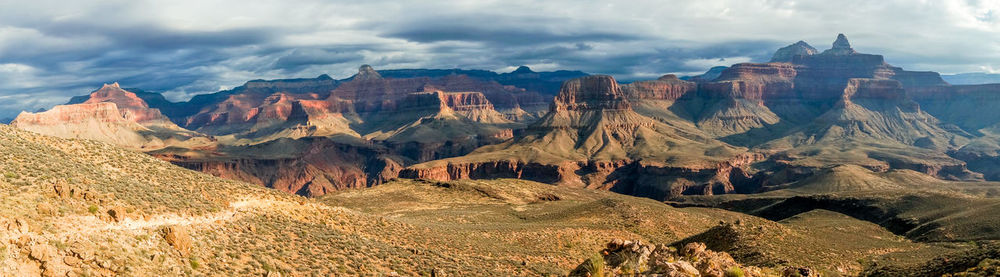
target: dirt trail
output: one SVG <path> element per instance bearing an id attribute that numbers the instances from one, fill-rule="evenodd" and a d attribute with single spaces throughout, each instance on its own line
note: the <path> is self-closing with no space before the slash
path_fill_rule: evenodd
<path id="1" fill-rule="evenodd" d="M 65 236 L 107 231 L 121 231 L 155 229 L 165 226 L 182 225 L 196 225 L 211 224 L 235 220 L 250 213 L 254 210 L 271 208 L 277 206 L 284 208 L 301 205 L 294 202 L 265 199 L 246 199 L 230 203 L 229 208 L 224 211 L 194 216 L 190 215 L 168 214 L 155 215 L 147 218 L 127 218 L 119 222 L 108 222 L 91 215 L 80 215 L 68 216 L 60 220 L 55 220 L 57 229 L 62 231 L 55 234 Z"/>

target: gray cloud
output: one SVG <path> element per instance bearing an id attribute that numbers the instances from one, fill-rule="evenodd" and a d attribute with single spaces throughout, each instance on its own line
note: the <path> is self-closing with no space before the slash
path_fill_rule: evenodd
<path id="1" fill-rule="evenodd" d="M 389 29 L 382 36 L 393 38 L 399 38 L 414 42 L 429 43 L 445 41 L 483 42 L 495 45 L 514 46 L 525 46 L 542 45 L 554 43 L 576 43 L 602 41 L 625 41 L 642 39 L 642 36 L 628 33 L 620 30 L 616 31 L 596 29 L 592 26 L 581 28 L 565 28 L 574 25 L 587 25 L 571 18 L 564 18 L 499 14 L 463 14 L 461 15 L 433 16 L 373 25 Z"/>
<path id="2" fill-rule="evenodd" d="M 318 65 L 327 65 L 349 63 L 349 62 L 358 63 L 364 59 L 364 56 L 357 52 L 360 50 L 350 49 L 339 50 L 333 49 L 324 49 L 307 48 L 303 49 L 295 49 L 289 54 L 278 59 L 273 67 L 295 72 L 305 66 Z"/>
<path id="3" fill-rule="evenodd" d="M 949 73 L 1000 70 L 1000 22 L 998 1 L 936 1 L 890 0 L 874 2 L 863 0 L 826 1 L 720 0 L 688 1 L 527 1 L 343 1 L 301 0 L 249 2 L 230 0 L 126 1 L 122 0 L 80 1 L 37 0 L 33 1 L 0 1 L 0 118 L 14 116 L 18 111 L 46 108 L 97 88 L 103 83 L 118 81 L 126 86 L 164 92 L 170 100 L 184 100 L 196 94 L 234 87 L 248 80 L 262 78 L 314 77 L 326 73 L 338 79 L 352 75 L 358 64 L 367 63 L 382 69 L 405 68 L 454 68 L 506 70 L 525 64 L 537 70 L 577 70 L 614 75 L 621 80 L 649 79 L 666 73 L 695 73 L 712 66 L 751 61 L 766 61 L 775 48 L 803 39 L 820 49 L 827 49 L 837 33 L 846 33 L 857 51 L 884 54 L 889 63 L 913 70 L 933 70 Z"/>

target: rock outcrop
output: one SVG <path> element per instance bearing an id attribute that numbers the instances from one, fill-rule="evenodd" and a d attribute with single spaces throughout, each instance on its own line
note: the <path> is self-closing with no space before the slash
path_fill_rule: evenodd
<path id="1" fill-rule="evenodd" d="M 589 258 L 571 272 L 569 276 L 727 276 L 774 276 L 773 272 L 751 266 L 742 266 L 726 253 L 707 250 L 704 243 L 690 243 L 679 249 L 663 245 L 657 245 L 645 244 L 639 241 L 615 239 L 608 243 L 605 249 L 593 257 Z M 797 276 L 785 274 L 779 276 Z"/>
<path id="2" fill-rule="evenodd" d="M 817 50 L 807 43 L 803 41 L 799 41 L 791 45 L 778 49 L 772 57 L 770 62 L 791 62 L 796 59 L 796 56 L 803 56 L 814 55 L 818 53 L 818 50 Z M 845 40 L 846 43 L 846 37 Z"/>

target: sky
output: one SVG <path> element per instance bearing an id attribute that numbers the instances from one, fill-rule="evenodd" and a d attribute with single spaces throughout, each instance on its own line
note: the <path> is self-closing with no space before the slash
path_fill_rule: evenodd
<path id="1" fill-rule="evenodd" d="M 100 1 L 0 0 L 0 119 L 66 102 L 69 97 L 89 93 L 104 83 L 119 82 L 124 86 L 160 92 L 173 101 L 185 100 L 194 95 L 232 88 L 252 79 L 301 78 L 328 74 L 335 78 L 351 77 L 362 63 L 381 69 L 420 68 L 486 69 L 506 73 L 523 64 L 537 71 L 565 69 L 612 75 L 621 80 L 652 79 L 667 73 L 696 74 L 713 66 L 747 62 L 766 62 L 777 48 L 802 40 L 821 50 L 828 49 L 838 33 L 845 33 L 858 52 L 886 55 L 887 62 L 911 70 L 930 70 L 944 73 L 983 72 L 1000 73 L 1000 0 L 900 0 L 776 1 L 764 0 L 616 1 L 560 0 L 538 1 L 398 1 L 244 0 Z"/>

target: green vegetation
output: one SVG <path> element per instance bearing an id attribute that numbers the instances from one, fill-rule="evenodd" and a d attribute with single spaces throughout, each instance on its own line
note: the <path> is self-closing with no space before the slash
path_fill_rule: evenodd
<path id="1" fill-rule="evenodd" d="M 200 268 L 201 266 L 197 259 L 193 257 L 192 256 L 189 260 L 189 264 L 191 268 L 192 269 L 196 270 Z"/>
<path id="2" fill-rule="evenodd" d="M 586 260 L 583 265 L 584 269 L 591 274 L 592 277 L 604 277 L 604 270 L 605 266 L 604 259 L 599 253 L 595 253 L 595 254 Z"/>
<path id="3" fill-rule="evenodd" d="M 724 276 L 727 277 L 743 277 L 746 275 L 745 274 L 741 268 L 737 267 L 730 267 L 732 268 L 727 269 Z"/>

